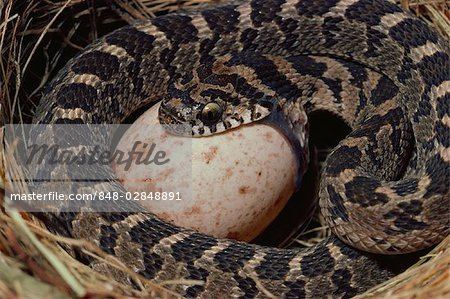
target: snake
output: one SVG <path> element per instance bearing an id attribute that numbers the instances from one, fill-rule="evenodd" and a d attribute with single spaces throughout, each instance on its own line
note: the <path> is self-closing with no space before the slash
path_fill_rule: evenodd
<path id="1" fill-rule="evenodd" d="M 50 229 L 69 237 L 91 241 L 151 282 L 180 281 L 166 286 L 187 298 L 259 298 L 352 297 L 392 277 L 394 260 L 383 262 L 384 257 L 419 251 L 437 244 L 449 234 L 450 204 L 450 63 L 448 42 L 426 23 L 388 0 L 246 0 L 236 1 L 166 14 L 117 29 L 94 42 L 67 63 L 46 88 L 34 115 L 33 125 L 84 125 L 82 138 L 104 144 L 110 142 L 110 133 L 98 134 L 93 125 L 121 123 L 140 107 L 161 101 L 158 121 L 172 134 L 200 138 L 229 131 L 253 123 L 268 123 L 279 129 L 289 140 L 296 155 L 300 178 L 308 163 L 309 115 L 315 111 L 326 111 L 339 118 L 352 130 L 327 156 L 320 178 L 319 207 L 333 235 L 310 248 L 275 248 L 213 237 L 163 221 L 150 212 L 136 206 L 122 206 L 130 203 L 111 204 L 112 211 L 98 211 L 92 205 L 70 212 L 59 210 L 36 213 Z M 89 171 L 108 179 L 80 189 L 69 181 L 66 187 L 75 192 L 93 192 L 100 190 L 126 192 L 108 165 L 98 165 Z M 132 277 L 97 259 L 78 253 L 77 258 L 109 277 L 138 289 L 148 287 L 134 281 Z M 87 174 L 76 168 L 52 166 L 46 173 L 54 180 Z M 64 130 L 56 129 L 33 133 L 34 141 L 48 142 L 71 137 Z M 68 144 L 66 150 L 75 151 L 75 147 Z"/>

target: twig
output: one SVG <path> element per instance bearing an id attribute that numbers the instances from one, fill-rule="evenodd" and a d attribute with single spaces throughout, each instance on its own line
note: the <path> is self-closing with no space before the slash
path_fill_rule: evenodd
<path id="1" fill-rule="evenodd" d="M 16 224 L 29 239 L 31 242 L 37 249 L 48 261 L 69 286 L 72 290 L 78 297 L 82 297 L 86 294 L 86 290 L 84 288 L 70 273 L 63 263 L 48 249 L 43 245 L 29 229 L 25 222 L 19 213 L 15 210 L 10 210 L 9 213 L 10 216 Z"/>

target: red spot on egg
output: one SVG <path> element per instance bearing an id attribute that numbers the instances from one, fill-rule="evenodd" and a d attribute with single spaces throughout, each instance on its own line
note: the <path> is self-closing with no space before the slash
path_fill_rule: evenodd
<path id="1" fill-rule="evenodd" d="M 239 187 L 239 193 L 242 194 L 247 194 L 249 193 L 251 188 L 248 186 L 243 186 Z"/>
<path id="2" fill-rule="evenodd" d="M 202 153 L 203 159 L 206 163 L 207 164 L 208 164 L 214 159 L 217 154 L 218 148 L 217 146 L 211 146 L 207 152 Z"/>

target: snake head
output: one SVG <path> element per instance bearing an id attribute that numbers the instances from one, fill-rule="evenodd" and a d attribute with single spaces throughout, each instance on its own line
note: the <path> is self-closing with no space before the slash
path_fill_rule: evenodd
<path id="1" fill-rule="evenodd" d="M 250 123 L 261 120 L 269 115 L 275 106 L 274 102 L 266 99 L 262 93 L 256 96 L 250 97 L 244 93 L 240 93 L 235 87 L 235 85 L 229 82 L 214 82 L 217 84 L 195 83 L 193 85 L 191 79 L 188 84 L 181 84 L 181 80 L 176 83 L 170 85 L 168 89 L 168 95 L 163 100 L 159 109 L 159 121 L 169 133 L 177 135 L 196 137 L 206 136 L 219 133 L 239 127 L 241 125 Z"/>

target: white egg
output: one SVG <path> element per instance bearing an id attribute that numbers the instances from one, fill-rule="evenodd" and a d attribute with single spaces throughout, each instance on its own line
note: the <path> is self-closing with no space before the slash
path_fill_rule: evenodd
<path id="1" fill-rule="evenodd" d="M 158 104 L 152 107 L 137 119 L 122 137 L 116 149 L 128 153 L 136 142 L 135 148 L 142 150 L 155 146 L 151 157 L 158 162 L 167 162 L 161 165 L 153 163 L 132 163 L 128 169 L 124 164 L 113 164 L 116 174 L 133 197 L 147 209 L 163 219 L 180 226 L 190 228 L 210 235 L 246 241 L 251 240 L 263 231 L 282 209 L 294 191 L 297 171 L 296 161 L 290 145 L 286 138 L 273 127 L 262 124 L 245 125 L 221 134 L 199 138 L 192 138 L 169 135 L 158 122 Z"/>

